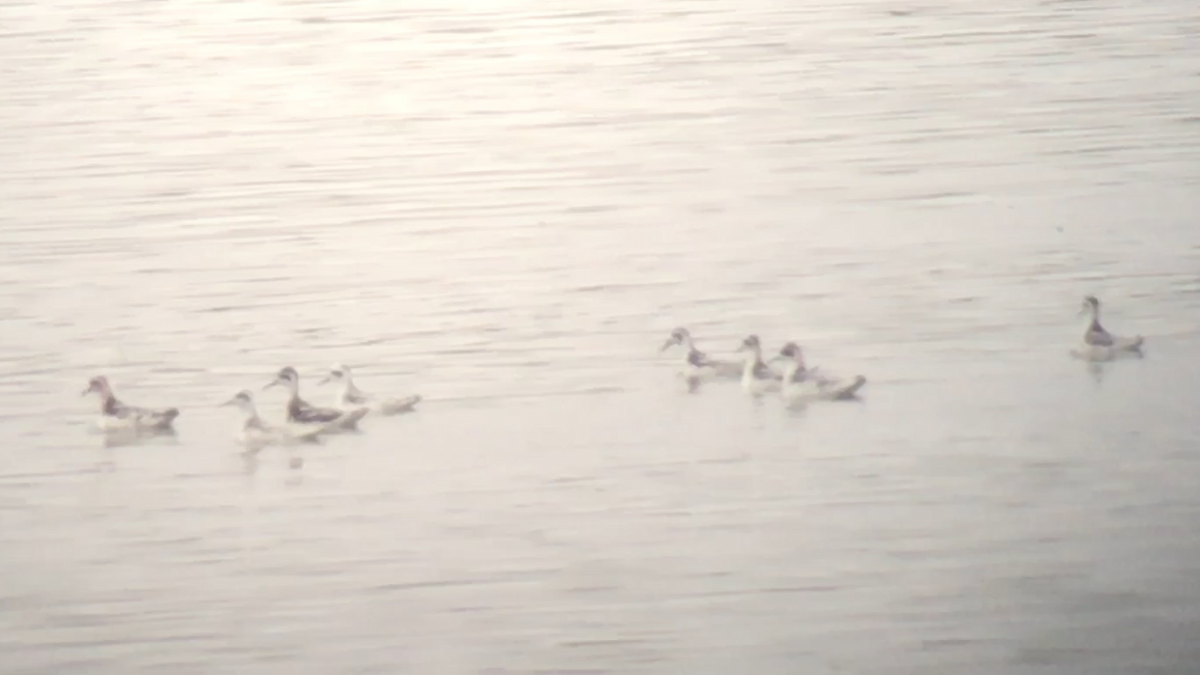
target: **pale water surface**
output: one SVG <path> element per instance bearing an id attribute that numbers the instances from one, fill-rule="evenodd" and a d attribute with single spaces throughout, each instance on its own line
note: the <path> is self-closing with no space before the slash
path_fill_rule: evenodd
<path id="1" fill-rule="evenodd" d="M 775 0 L 511 1 L 4 1 L 0 8 L 0 411 L 0 671 L 7 673 L 252 673 L 1075 674 L 1195 673 L 1200 659 L 1200 468 L 1196 403 L 1200 388 L 1200 10 L 1192 0 L 782 2 Z M 260 389 L 283 364 L 300 368 L 310 400 L 328 400 L 314 380 L 335 360 L 353 364 L 366 390 L 428 397 L 419 416 L 365 419 L 364 432 L 311 450 L 297 471 L 276 451 L 247 466 L 235 452 L 232 411 L 214 406 L 241 388 Z M 798 339 L 823 369 L 870 377 L 862 402 L 787 413 L 775 398 L 753 403 L 733 384 L 684 395 L 659 344 L 675 324 L 689 325 L 707 351 L 727 354 L 751 331 L 771 346 Z M 93 374 L 106 373 L 129 402 L 182 407 L 177 442 L 106 448 L 90 429 L 97 403 L 78 394 Z M 1081 329 L 1074 314 L 1083 293 L 1101 296 L 1113 331 L 1147 335 L 1148 357 L 1092 372 L 1066 355 Z M 277 392 L 258 394 L 264 411 L 282 414 Z"/>

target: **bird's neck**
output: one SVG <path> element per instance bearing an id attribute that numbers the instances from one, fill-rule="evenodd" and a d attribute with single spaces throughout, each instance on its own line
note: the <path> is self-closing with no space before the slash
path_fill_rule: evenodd
<path id="1" fill-rule="evenodd" d="M 342 401 L 346 401 L 358 392 L 357 388 L 349 377 L 345 377 L 339 384 L 338 398 Z"/>
<path id="2" fill-rule="evenodd" d="M 792 380 L 796 374 L 805 370 L 805 366 L 802 359 L 798 358 L 787 364 L 785 371 L 785 381 L 792 381 Z"/>
<path id="3" fill-rule="evenodd" d="M 256 406 L 252 403 L 242 403 L 241 408 L 244 418 L 244 428 L 262 428 L 264 425 L 262 420 L 257 411 Z"/>

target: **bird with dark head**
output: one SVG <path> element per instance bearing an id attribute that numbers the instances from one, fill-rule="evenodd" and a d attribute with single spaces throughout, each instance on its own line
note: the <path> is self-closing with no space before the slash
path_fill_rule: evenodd
<path id="1" fill-rule="evenodd" d="M 318 384 L 333 382 L 339 384 L 335 406 L 346 412 L 352 411 L 365 406 L 381 415 L 388 416 L 414 412 L 417 404 L 423 399 L 420 395 L 414 394 L 403 397 L 378 398 L 363 391 L 356 386 L 350 366 L 340 363 L 334 363 L 329 372 Z"/>
<path id="2" fill-rule="evenodd" d="M 802 352 L 800 347 L 794 342 L 787 342 L 781 349 L 779 354 L 782 356 L 798 360 L 802 359 Z"/>
<path id="3" fill-rule="evenodd" d="M 741 381 L 744 389 L 755 396 L 779 385 L 780 376 L 776 373 L 763 361 L 761 342 L 757 335 L 752 334 L 744 338 L 737 351 L 747 352 L 744 362 Z"/>
<path id="4" fill-rule="evenodd" d="M 737 351 L 750 351 L 756 353 L 761 354 L 761 342 L 757 335 L 751 334 L 745 338 L 739 346 Z"/>
<path id="5" fill-rule="evenodd" d="M 285 366 L 278 371 L 273 380 L 266 384 L 263 388 L 265 390 L 277 386 L 283 386 L 293 392 L 298 393 L 299 383 L 299 376 L 297 371 L 291 366 Z"/>
<path id="6" fill-rule="evenodd" d="M 664 351 L 673 346 L 677 345 L 682 346 L 689 350 L 694 349 L 693 342 L 689 332 L 685 327 L 677 327 L 671 331 L 667 340 L 660 346 L 660 351 Z"/>
<path id="7" fill-rule="evenodd" d="M 80 395 L 85 396 L 95 393 L 101 397 L 101 427 L 107 430 L 122 429 L 130 429 L 142 434 L 173 433 L 173 422 L 180 414 L 179 410 L 173 407 L 158 409 L 152 409 L 129 405 L 122 402 L 117 398 L 105 375 L 91 377 L 88 386 Z"/>
<path id="8" fill-rule="evenodd" d="M 1102 326 L 1100 318 L 1100 302 L 1095 295 L 1087 295 L 1083 298 L 1079 314 L 1087 316 L 1087 322 L 1080 347 L 1071 351 L 1075 355 L 1091 361 L 1107 361 L 1122 355 L 1140 355 L 1144 340 L 1141 335 L 1130 338 L 1119 337 L 1112 334 Z"/>
<path id="9" fill-rule="evenodd" d="M 790 361 L 785 368 L 783 375 L 784 380 L 801 378 L 805 377 L 809 371 L 806 367 L 802 350 L 800 346 L 795 342 L 789 341 L 783 345 L 779 352 L 771 361 L 786 360 Z"/>
<path id="10" fill-rule="evenodd" d="M 232 406 L 237 407 L 247 412 L 256 414 L 252 394 L 247 390 L 242 390 L 233 397 L 223 403 L 219 404 L 219 407 Z"/>
<path id="11" fill-rule="evenodd" d="M 681 326 L 673 329 L 667 339 L 660 348 L 660 352 L 665 351 L 673 346 L 678 345 L 684 348 L 682 367 L 678 374 L 686 382 L 689 391 L 696 391 L 701 382 L 712 377 L 735 377 L 741 373 L 741 363 L 736 361 L 728 361 L 713 359 L 697 348 L 688 329 Z"/>
<path id="12" fill-rule="evenodd" d="M 817 367 L 807 368 L 802 348 L 795 342 L 788 341 L 781 349 L 775 359 L 788 360 L 782 375 L 783 383 L 782 392 L 783 398 L 791 404 L 820 399 L 839 400 L 846 400 L 854 398 L 858 390 L 866 383 L 865 376 L 857 375 L 849 380 L 833 377 L 828 377 L 818 371 Z"/>
<path id="13" fill-rule="evenodd" d="M 278 371 L 273 380 L 264 386 L 264 390 L 277 386 L 285 386 L 290 394 L 287 406 L 287 418 L 289 422 L 306 424 L 338 422 L 339 427 L 348 430 L 357 430 L 357 421 L 369 411 L 364 408 L 359 410 L 346 412 L 333 408 L 316 407 L 303 400 L 299 394 L 299 375 L 293 367 L 285 366 Z"/>
<path id="14" fill-rule="evenodd" d="M 259 416 L 250 391 L 242 390 L 218 407 L 231 406 L 236 407 L 242 412 L 244 419 L 239 429 L 238 440 L 245 446 L 247 454 L 255 454 L 270 445 L 289 445 L 297 443 L 321 443 L 320 436 L 327 432 L 329 423 L 298 424 L 292 423 L 281 426 L 267 422 Z"/>

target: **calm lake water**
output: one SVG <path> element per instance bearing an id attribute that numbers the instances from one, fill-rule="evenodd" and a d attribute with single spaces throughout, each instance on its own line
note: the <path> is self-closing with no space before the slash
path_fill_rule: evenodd
<path id="1" fill-rule="evenodd" d="M 1200 385 L 1200 10 L 1189 0 L 795 3 L 760 0 L 600 2 L 332 0 L 40 1 L 0 3 L 0 411 L 0 673 L 518 674 L 1187 674 L 1200 667 L 1200 428 L 1195 417 Z M 333 361 L 350 363 L 368 392 L 427 397 L 419 415 L 363 420 L 364 431 L 306 451 L 300 470 L 271 449 L 247 465 L 231 440 L 238 419 L 219 403 L 244 387 L 258 392 L 284 364 L 299 368 L 306 398 L 325 403 L 333 392 L 315 383 Z M 727 355 L 751 332 L 772 349 L 796 339 L 823 370 L 869 377 L 861 403 L 816 405 L 799 414 L 721 383 L 687 396 L 674 376 L 680 354 L 656 352 L 674 325 L 688 325 L 705 351 Z M 78 394 L 100 372 L 133 404 L 181 407 L 177 440 L 107 448 L 91 429 L 97 403 Z M 1110 330 L 1147 336 L 1147 357 L 1092 370 L 1066 356 L 1082 328 L 1075 311 L 1088 292 L 1103 299 Z M 281 393 L 256 393 L 264 414 L 282 416 Z"/>

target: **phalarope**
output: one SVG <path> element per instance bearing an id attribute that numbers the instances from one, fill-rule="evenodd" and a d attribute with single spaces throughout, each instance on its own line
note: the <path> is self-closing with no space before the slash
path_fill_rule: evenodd
<path id="1" fill-rule="evenodd" d="M 297 372 L 292 366 L 286 366 L 279 371 L 273 380 L 264 386 L 265 390 L 277 385 L 285 386 L 289 392 L 290 396 L 286 409 L 288 422 L 308 424 L 317 423 L 334 423 L 327 426 L 326 431 L 343 430 L 357 430 L 357 422 L 368 413 L 368 409 L 364 407 L 349 411 L 344 411 L 332 408 L 322 408 L 313 406 L 299 397 L 299 377 Z"/>
<path id="2" fill-rule="evenodd" d="M 390 416 L 414 411 L 416 406 L 423 398 L 419 395 L 412 395 L 401 398 L 378 399 L 358 389 L 354 383 L 350 368 L 343 364 L 337 363 L 332 366 L 329 374 L 318 383 L 336 382 L 340 383 L 335 404 L 340 410 L 348 410 L 366 406 L 381 415 Z"/>
<path id="3" fill-rule="evenodd" d="M 1095 296 L 1089 295 L 1084 297 L 1079 314 L 1088 316 L 1087 325 L 1079 345 L 1071 353 L 1080 358 L 1091 361 L 1108 361 L 1124 355 L 1139 356 L 1145 339 L 1140 335 L 1129 338 L 1116 336 L 1108 332 L 1100 323 L 1100 302 Z"/>
<path id="4" fill-rule="evenodd" d="M 236 406 L 245 416 L 236 439 L 247 448 L 247 452 L 256 452 L 269 445 L 288 445 L 300 443 L 320 443 L 320 434 L 326 431 L 326 427 L 337 421 L 306 424 L 289 423 L 283 426 L 272 425 L 261 418 L 258 413 L 250 391 L 244 390 L 219 406 Z"/>
<path id="5" fill-rule="evenodd" d="M 818 368 L 807 368 L 801 348 L 794 342 L 787 342 L 772 360 L 789 359 L 783 374 L 782 396 L 788 403 L 819 399 L 830 400 L 846 400 L 855 398 L 857 392 L 866 382 L 866 377 L 858 375 L 848 381 L 824 376 L 817 372 Z"/>
<path id="6" fill-rule="evenodd" d="M 118 400 L 105 376 L 95 376 L 89 380 L 89 386 L 82 392 L 81 397 L 95 392 L 101 396 L 101 414 L 97 424 L 104 431 L 131 431 L 141 434 L 174 434 L 173 423 L 180 413 L 177 408 L 149 409 L 125 404 Z"/>
<path id="7" fill-rule="evenodd" d="M 725 361 L 711 358 L 696 348 L 694 341 L 688 330 L 683 327 L 674 328 L 670 335 L 660 348 L 660 352 L 665 351 L 673 346 L 678 345 L 684 347 L 684 359 L 680 374 L 687 382 L 690 389 L 694 389 L 701 380 L 711 377 L 731 378 L 740 376 L 742 371 L 742 364 L 737 361 Z"/>
<path id="8" fill-rule="evenodd" d="M 743 366 L 741 382 L 744 389 L 749 393 L 755 395 L 760 395 L 765 392 L 779 388 L 781 378 L 762 360 L 761 343 L 757 335 L 750 335 L 743 340 L 737 351 L 747 351 Z"/>

